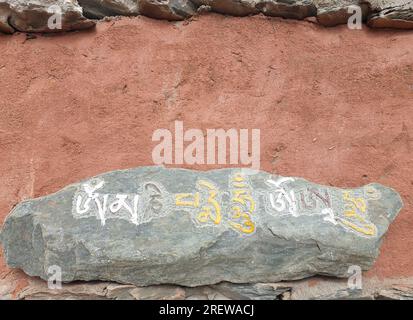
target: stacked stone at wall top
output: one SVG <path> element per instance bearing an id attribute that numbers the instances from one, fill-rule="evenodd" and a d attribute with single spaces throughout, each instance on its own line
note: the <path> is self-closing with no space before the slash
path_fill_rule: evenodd
<path id="1" fill-rule="evenodd" d="M 23 32 L 57 32 L 86 29 L 94 26 L 97 19 L 114 16 L 134 16 L 141 15 L 156 19 L 175 21 L 184 20 L 198 14 L 210 11 L 221 14 L 236 16 L 246 16 L 258 14 L 263 14 L 267 16 L 301 20 L 310 17 L 315 17 L 319 24 L 329 27 L 347 23 L 356 14 L 361 14 L 360 19 L 367 23 L 369 27 L 378 28 L 413 29 L 413 0 L 407 0 L 249 0 L 167 0 L 163 1 L 151 0 L 32 0 L 0 0 L 0 32 L 6 33 Z M 361 8 L 358 13 L 356 7 Z"/>

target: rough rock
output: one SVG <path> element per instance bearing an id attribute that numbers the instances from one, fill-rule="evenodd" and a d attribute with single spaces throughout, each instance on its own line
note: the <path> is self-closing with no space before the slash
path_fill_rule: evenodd
<path id="1" fill-rule="evenodd" d="M 139 0 L 139 8 L 141 14 L 149 17 L 158 19 L 175 20 L 183 20 L 192 16 L 196 13 L 196 8 L 190 0 Z"/>
<path id="2" fill-rule="evenodd" d="M 372 12 L 369 16 L 368 23 L 367 21 L 368 26 L 375 28 L 388 28 L 409 29 L 413 29 L 413 0 L 398 0 L 388 1 L 372 0 L 371 5 Z"/>
<path id="3" fill-rule="evenodd" d="M 353 5 L 361 8 L 363 21 L 373 28 L 390 28 L 413 29 L 413 0 L 258 0 L 76 0 L 0 0 L 0 31 L 6 33 L 12 33 L 17 30 L 27 32 L 55 32 L 82 29 L 91 27 L 96 23 L 86 18 L 98 19 L 110 16 L 135 16 L 139 14 L 156 19 L 177 20 L 183 20 L 191 17 L 196 14 L 197 10 L 202 11 L 208 10 L 223 14 L 235 16 L 246 16 L 261 13 L 270 16 L 294 19 L 302 19 L 309 17 L 316 16 L 319 23 L 329 27 L 347 23 L 349 17 L 353 15 L 353 11 L 348 11 Z M 50 29 L 47 24 L 48 20 L 53 13 L 50 9 L 51 5 L 60 7 L 63 15 L 63 27 L 59 29 Z"/>
<path id="4" fill-rule="evenodd" d="M 413 286 L 411 285 L 395 285 L 390 288 L 380 290 L 375 294 L 375 298 L 377 299 L 396 300 L 413 300 Z"/>
<path id="5" fill-rule="evenodd" d="M 13 297 L 12 292 L 16 291 L 15 285 L 10 282 L 2 286 L 2 280 L 0 280 L 0 300 L 5 299 L 39 300 L 56 299 L 71 300 L 88 299 L 99 300 L 103 299 L 118 300 L 168 300 L 172 299 L 201 300 L 231 299 L 244 300 L 327 300 L 333 299 L 394 300 L 413 300 L 413 278 L 379 280 L 375 278 L 363 278 L 361 289 L 349 289 L 346 279 L 321 278 L 315 277 L 310 279 L 289 282 L 273 283 L 239 284 L 223 283 L 211 286 L 202 286 L 193 288 L 167 285 L 162 285 L 143 287 L 139 287 L 132 285 L 125 285 L 107 282 L 96 282 L 63 284 L 61 289 L 49 289 L 45 281 L 34 278 L 29 279 L 28 283 Z"/>
<path id="6" fill-rule="evenodd" d="M 7 33 L 13 33 L 14 31 L 31 32 L 55 32 L 84 29 L 95 26 L 95 22 L 89 20 L 82 15 L 82 9 L 75 0 L 0 0 L 0 31 Z M 62 29 L 53 29 L 49 28 L 48 23 L 49 19 L 57 12 L 56 8 L 60 8 L 62 20 Z"/>
<path id="7" fill-rule="evenodd" d="M 230 299 L 239 300 L 275 300 L 279 299 L 282 295 L 291 290 L 291 287 L 279 285 L 269 284 L 264 283 L 248 284 L 236 284 L 225 282 L 210 287 Z"/>
<path id="8" fill-rule="evenodd" d="M 314 184 L 299 178 L 288 178 L 242 169 L 227 169 L 204 172 L 156 167 L 142 167 L 134 169 L 110 172 L 67 187 L 54 194 L 20 203 L 7 217 L 1 235 L 6 261 L 9 267 L 21 269 L 29 275 L 48 279 L 50 267 L 60 267 L 64 283 L 79 280 L 100 280 L 139 285 L 174 284 L 189 286 L 209 285 L 225 281 L 235 283 L 250 283 L 300 279 L 318 274 L 346 278 L 350 266 L 356 265 L 364 270 L 369 269 L 377 257 L 383 236 L 403 205 L 400 196 L 392 189 L 375 183 L 356 189 L 341 189 Z"/>
<path id="9" fill-rule="evenodd" d="M 165 286 L 160 286 L 138 287 L 131 290 L 129 292 L 132 297 L 137 300 L 181 300 L 185 299 L 185 291 L 182 287 L 163 285 Z"/>
<path id="10" fill-rule="evenodd" d="M 10 34 L 14 32 L 15 30 L 9 23 L 8 21 L 10 16 L 10 8 L 8 4 L 4 3 L 0 3 L 0 31 L 4 33 L 8 33 Z"/>
<path id="11" fill-rule="evenodd" d="M 300 1 L 290 0 L 283 0 L 279 1 L 271 0 L 264 0 L 259 2 L 256 6 L 263 14 L 270 16 L 287 18 L 292 19 L 297 19 L 301 20 L 307 17 L 316 16 L 317 12 L 317 9 L 314 4 L 311 0 L 304 0 Z"/>
<path id="12" fill-rule="evenodd" d="M 367 25 L 373 28 L 386 28 L 409 29 L 413 29 L 413 4 L 412 0 L 314 0 L 314 2 L 317 7 L 317 19 L 320 24 L 329 27 L 347 23 L 349 17 L 353 15 L 352 11 L 348 12 L 352 6 L 358 6 L 361 8 L 362 12 L 363 21 L 367 21 Z"/>
<path id="13" fill-rule="evenodd" d="M 29 285 L 21 290 L 18 295 L 17 298 L 21 300 L 96 300 L 109 299 L 108 287 L 112 285 L 113 288 L 116 285 L 102 282 L 79 283 L 63 285 L 61 289 L 50 289 L 47 284 L 48 283 L 35 278 L 30 280 Z"/>
<path id="14" fill-rule="evenodd" d="M 342 24 L 347 24 L 349 18 L 354 14 L 352 10 L 349 14 L 349 9 L 354 6 L 358 6 L 361 8 L 363 21 L 365 21 L 370 11 L 370 4 L 356 0 L 314 0 L 317 7 L 317 20 L 320 24 L 324 26 L 331 27 L 336 26 Z"/>
<path id="15" fill-rule="evenodd" d="M 246 16 L 259 13 L 258 9 L 256 8 L 256 4 L 259 3 L 259 0 L 190 0 L 198 6 L 204 5 L 210 7 L 212 11 L 223 14 L 226 14 L 234 16 Z"/>
<path id="16" fill-rule="evenodd" d="M 92 18 L 102 18 L 108 16 L 114 16 L 118 15 L 127 16 L 135 16 L 139 14 L 138 4 L 137 0 L 76 0 L 83 9 L 83 13 L 85 17 Z"/>

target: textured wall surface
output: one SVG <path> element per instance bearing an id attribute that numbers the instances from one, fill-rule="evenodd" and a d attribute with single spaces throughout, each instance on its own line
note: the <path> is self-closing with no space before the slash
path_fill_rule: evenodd
<path id="1" fill-rule="evenodd" d="M 96 30 L 63 35 L 30 37 L 20 34 L 0 37 L 1 58 L 0 66 L 0 173 L 2 180 L 0 187 L 0 224 L 13 206 L 24 199 L 46 195 L 74 182 L 107 171 L 152 164 L 151 153 L 156 143 L 151 141 L 153 131 L 159 128 L 173 129 L 174 120 L 183 120 L 185 128 L 261 128 L 261 169 L 287 176 L 300 176 L 318 183 L 343 187 L 354 187 L 374 181 L 395 188 L 403 198 L 404 208 L 391 226 L 382 246 L 378 261 L 364 277 L 375 283 L 408 283 L 413 275 L 412 237 L 413 183 L 412 137 L 413 123 L 413 44 L 411 32 L 361 30 L 353 31 L 343 26 L 327 29 L 309 22 L 263 17 L 237 18 L 211 14 L 188 21 L 175 23 L 139 17 L 97 23 Z M 6 267 L 0 253 L 0 295 L 4 297 L 24 297 L 43 293 L 42 289 L 32 287 L 34 282 L 20 272 Z M 315 280 L 304 285 L 313 289 L 325 280 Z M 294 297 L 305 296 L 305 290 L 300 286 Z M 196 166 L 200 170 L 216 168 L 220 166 Z"/>

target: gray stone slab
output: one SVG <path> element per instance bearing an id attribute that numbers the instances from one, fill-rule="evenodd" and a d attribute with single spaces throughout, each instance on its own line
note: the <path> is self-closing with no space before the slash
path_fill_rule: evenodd
<path id="1" fill-rule="evenodd" d="M 383 236 L 402 207 L 402 200 L 395 190 L 375 183 L 353 189 L 343 189 L 315 184 L 300 178 L 291 178 L 243 169 L 224 169 L 204 172 L 180 169 L 167 169 L 160 167 L 141 167 L 127 170 L 110 172 L 69 186 L 58 192 L 41 198 L 25 201 L 14 208 L 5 221 L 1 235 L 6 261 L 10 267 L 23 269 L 27 274 L 47 279 L 49 267 L 58 265 L 62 270 L 62 279 L 66 282 L 78 280 L 107 280 L 138 285 L 171 284 L 194 286 L 213 284 L 225 281 L 235 283 L 271 282 L 298 279 L 318 274 L 341 277 L 346 277 L 349 266 L 356 265 L 365 270 L 369 269 L 376 259 Z"/>

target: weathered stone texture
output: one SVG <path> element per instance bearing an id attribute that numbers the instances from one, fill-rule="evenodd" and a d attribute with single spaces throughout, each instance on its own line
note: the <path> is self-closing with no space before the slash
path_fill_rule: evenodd
<path id="1" fill-rule="evenodd" d="M 127 16 L 133 16 L 138 15 L 139 11 L 138 6 L 138 2 L 135 0 L 77 0 L 78 4 L 83 8 L 83 14 L 88 17 L 93 18 L 102 18 L 106 16 L 114 16 L 118 15 Z"/>
<path id="2" fill-rule="evenodd" d="M 307 17 L 316 16 L 317 12 L 317 9 L 312 0 L 305 0 L 301 1 L 289 0 L 278 1 L 272 0 L 263 0 L 258 2 L 256 6 L 262 13 L 269 16 L 286 18 L 293 19 L 297 19 L 301 20 Z"/>
<path id="3" fill-rule="evenodd" d="M 0 31 L 7 33 L 13 33 L 14 31 L 33 32 L 57 32 L 90 28 L 95 25 L 95 22 L 89 20 L 83 16 L 82 9 L 75 0 L 15 0 L 0 0 Z M 61 12 L 62 20 L 62 29 L 53 29 L 49 28 L 48 23 L 49 19 L 58 11 Z"/>
<path id="4" fill-rule="evenodd" d="M 256 4 L 260 2 L 256 0 L 190 0 L 198 6 L 202 5 L 209 6 L 214 12 L 236 16 L 246 16 L 258 13 L 258 9 L 256 8 Z"/>
<path id="5" fill-rule="evenodd" d="M 409 29 L 413 29 L 413 0 L 396 0 L 394 1 L 372 1 L 372 12 L 369 17 L 368 23 L 367 23 L 370 27 L 377 28 L 390 28 Z"/>
<path id="6" fill-rule="evenodd" d="M 199 11 L 205 11 L 206 8 L 213 12 L 235 16 L 246 16 L 261 13 L 268 16 L 279 17 L 291 19 L 302 19 L 316 16 L 319 23 L 329 27 L 347 23 L 348 19 L 356 12 L 351 8 L 357 6 L 361 8 L 363 20 L 372 28 L 390 28 L 413 29 L 413 9 L 412 0 L 277 0 L 123 0 L 0 0 L 0 32 L 11 33 L 15 31 L 34 32 L 55 32 L 82 29 L 92 27 L 94 22 L 86 18 L 99 19 L 109 16 L 135 16 L 139 14 L 153 18 L 171 20 L 182 20 L 192 17 Z M 61 9 L 63 20 L 63 29 L 52 29 L 48 27 L 47 21 L 53 13 L 50 8 L 57 5 Z"/>
<path id="7" fill-rule="evenodd" d="M 196 9 L 190 0 L 139 0 L 140 14 L 153 18 L 159 19 L 174 20 L 183 20 L 192 16 L 195 14 Z"/>
<path id="8" fill-rule="evenodd" d="M 100 280 L 139 285 L 175 284 L 193 287 L 223 282 L 244 283 L 268 282 L 299 279 L 318 274 L 346 278 L 349 266 L 358 265 L 364 270 L 369 269 L 377 257 L 382 237 L 402 206 L 400 196 L 391 189 L 374 183 L 358 189 L 341 189 L 317 185 L 298 178 L 286 178 L 265 173 L 234 169 L 216 170 L 205 172 L 155 167 L 145 167 L 130 170 L 110 172 L 68 187 L 55 194 L 19 204 L 6 219 L 1 236 L 7 264 L 14 268 L 22 268 L 27 274 L 47 279 L 50 266 L 60 266 L 63 282 Z"/>
<path id="9" fill-rule="evenodd" d="M 63 284 L 62 289 L 49 289 L 45 281 L 33 278 L 13 296 L 13 291 L 17 290 L 10 282 L 3 285 L 0 279 L 0 299 L 45 300 L 51 299 L 66 300 L 100 300 L 104 299 L 117 300 L 211 300 L 226 300 L 230 299 L 243 300 L 326 300 L 330 299 L 397 300 L 413 300 L 413 279 L 393 279 L 381 280 L 368 278 L 364 278 L 362 289 L 349 289 L 346 279 L 327 279 L 313 278 L 309 280 L 303 280 L 290 282 L 246 284 L 242 285 L 227 283 L 223 283 L 216 285 L 192 288 L 168 285 L 162 285 L 143 287 L 104 282 L 98 282 Z"/>

